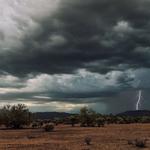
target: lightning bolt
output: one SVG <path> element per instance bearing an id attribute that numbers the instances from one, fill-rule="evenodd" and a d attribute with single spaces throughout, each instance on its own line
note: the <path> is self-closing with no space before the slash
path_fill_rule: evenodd
<path id="1" fill-rule="evenodd" d="M 136 104 L 136 110 L 139 110 L 139 106 L 141 101 L 142 94 L 142 90 L 139 90 L 138 95 L 138 100 Z"/>

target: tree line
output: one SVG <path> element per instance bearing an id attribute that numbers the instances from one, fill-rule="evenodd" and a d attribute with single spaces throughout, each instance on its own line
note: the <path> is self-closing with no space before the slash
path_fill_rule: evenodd
<path id="1" fill-rule="evenodd" d="M 3 106 L 0 110 L 0 124 L 1 126 L 5 126 L 7 128 L 12 128 L 17 129 L 27 127 L 31 127 L 36 128 L 40 127 L 40 128 L 51 123 L 52 123 L 57 126 L 59 124 L 69 124 L 73 127 L 77 124 L 78 124 L 82 127 L 104 127 L 105 125 L 112 124 L 121 124 L 140 123 L 150 123 L 150 116 L 139 116 L 137 117 L 125 116 L 111 115 L 113 114 L 108 115 L 104 115 L 97 113 L 93 110 L 86 107 L 81 108 L 79 114 L 69 115 L 71 116 L 63 118 L 59 118 L 44 120 L 35 120 L 33 115 L 29 110 L 26 105 L 22 104 L 17 104 L 19 105 L 7 105 Z"/>

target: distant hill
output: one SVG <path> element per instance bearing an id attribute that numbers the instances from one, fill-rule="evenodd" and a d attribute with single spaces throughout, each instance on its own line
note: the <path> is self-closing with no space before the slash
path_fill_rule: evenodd
<path id="1" fill-rule="evenodd" d="M 137 111 L 128 111 L 121 113 L 117 114 L 120 116 L 134 116 L 132 117 L 141 116 L 150 116 L 150 111 L 148 110 L 139 110 Z"/>
<path id="2" fill-rule="evenodd" d="M 37 113 L 33 113 L 34 118 L 37 119 L 48 119 L 61 118 L 67 117 L 73 114 L 62 112 L 35 112 Z"/>

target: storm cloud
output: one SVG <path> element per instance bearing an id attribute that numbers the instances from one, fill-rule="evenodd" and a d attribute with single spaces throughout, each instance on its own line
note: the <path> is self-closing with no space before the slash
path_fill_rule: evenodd
<path id="1" fill-rule="evenodd" d="M 134 97 L 136 101 L 136 91 L 139 89 L 145 90 L 145 94 L 149 90 L 150 44 L 150 0 L 122 0 L 88 0 L 84 1 L 76 0 L 23 0 L 25 1 L 17 0 L 0 0 L 0 14 L 1 18 L 0 23 L 0 72 L 2 81 L 0 82 L 1 96 L 1 101 L 17 101 L 21 100 L 41 103 L 50 102 L 63 102 L 77 104 L 99 103 L 108 110 L 102 110 L 109 112 L 114 112 L 116 107 L 125 110 L 134 108 L 129 106 L 130 103 L 135 104 Z M 134 96 L 130 98 L 125 97 L 131 92 Z M 119 95 L 127 95 L 122 97 Z"/>

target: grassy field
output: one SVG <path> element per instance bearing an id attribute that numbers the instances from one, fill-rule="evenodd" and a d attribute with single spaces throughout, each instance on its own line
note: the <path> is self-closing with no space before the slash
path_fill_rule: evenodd
<path id="1" fill-rule="evenodd" d="M 150 124 L 133 124 L 131 125 L 106 125 L 105 127 L 99 128 L 96 127 L 94 128 L 73 127 L 61 125 L 57 126 L 53 132 L 45 132 L 41 129 L 34 129 L 12 130 L 0 130 L 0 150 L 5 150 L 9 149 L 16 150 L 135 150 L 140 149 L 136 147 L 128 144 L 128 140 L 134 140 L 137 138 L 147 138 L 148 140 L 146 146 L 147 147 L 142 149 L 146 150 L 150 150 Z M 89 146 L 84 143 L 84 138 L 88 136 L 91 137 L 92 141 L 90 146 L 89 144 Z"/>

